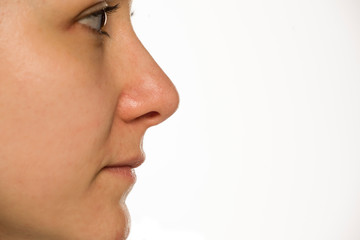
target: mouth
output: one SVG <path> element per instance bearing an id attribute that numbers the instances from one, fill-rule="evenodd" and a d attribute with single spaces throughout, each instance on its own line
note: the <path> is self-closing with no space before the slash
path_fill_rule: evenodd
<path id="1" fill-rule="evenodd" d="M 132 158 L 124 161 L 120 161 L 112 163 L 102 168 L 102 171 L 106 172 L 113 175 L 114 176 L 120 178 L 124 180 L 127 180 L 135 184 L 136 180 L 135 168 L 139 167 L 145 160 L 146 159 L 142 156 L 137 156 L 139 157 Z"/>
<path id="2" fill-rule="evenodd" d="M 134 168 L 133 168 L 129 166 L 119 166 L 115 167 L 107 166 L 102 169 L 102 171 L 108 172 L 116 177 L 120 177 L 120 178 L 129 180 L 131 182 L 135 183 L 136 181 L 136 176 Z"/>

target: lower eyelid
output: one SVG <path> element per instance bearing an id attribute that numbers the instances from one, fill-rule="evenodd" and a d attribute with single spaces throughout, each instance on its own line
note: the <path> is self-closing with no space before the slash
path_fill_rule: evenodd
<path id="1" fill-rule="evenodd" d="M 90 37 L 91 41 L 95 40 L 97 41 L 98 39 L 101 43 L 103 40 L 103 35 L 98 31 L 97 30 L 80 23 L 76 23 L 75 26 L 76 32 L 80 32 L 81 35 L 87 38 Z M 82 40 L 82 37 L 81 38 Z"/>
<path id="2" fill-rule="evenodd" d="M 79 23 L 85 25 L 87 27 L 94 29 L 94 30 L 98 29 L 102 29 L 100 28 L 102 27 L 98 20 L 93 17 L 90 16 L 90 17 L 82 19 L 78 21 Z M 91 26 L 97 25 L 94 28 L 90 26 L 93 25 Z"/>

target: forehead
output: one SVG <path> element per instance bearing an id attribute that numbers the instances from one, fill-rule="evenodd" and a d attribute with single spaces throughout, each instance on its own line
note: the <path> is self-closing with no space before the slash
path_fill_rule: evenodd
<path id="1" fill-rule="evenodd" d="M 129 8 L 131 10 L 132 0 L 74 0 L 0 0 L 0 16 L 1 14 L 1 9 L 5 6 L 1 4 L 4 3 L 6 8 L 7 2 L 9 5 L 9 9 L 29 9 L 35 13 L 34 17 L 41 12 L 41 17 L 48 15 L 50 17 L 49 19 L 59 20 L 63 17 L 69 17 L 78 15 L 79 13 L 92 6 L 98 4 L 102 2 L 106 2 L 110 5 L 114 5 L 119 4 L 126 9 Z M 45 18 L 42 19 L 45 21 Z"/>
<path id="2" fill-rule="evenodd" d="M 131 7 L 133 0 L 83 0 L 25 0 L 35 6 L 55 6 L 65 8 L 70 7 L 74 8 L 87 6 L 91 6 L 101 2 L 106 2 L 111 5 L 114 4 L 120 3 L 121 4 L 129 4 Z M 5 0 L 6 1 L 14 2 L 15 1 L 19 3 L 23 1 L 21 0 Z M 1 0 L 0 1 L 5 1 Z"/>
<path id="3" fill-rule="evenodd" d="M 120 3 L 121 4 L 127 4 L 131 7 L 133 0 L 79 0 L 0 0 L 0 6 L 3 7 L 7 5 L 7 4 L 28 5 L 39 8 L 49 7 L 70 8 L 80 8 L 85 6 L 91 6 L 101 2 L 106 2 L 111 5 Z"/>

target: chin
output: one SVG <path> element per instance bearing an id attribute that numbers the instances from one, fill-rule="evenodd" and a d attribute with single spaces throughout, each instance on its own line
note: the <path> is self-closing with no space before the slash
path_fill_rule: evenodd
<path id="1" fill-rule="evenodd" d="M 98 223 L 99 225 L 103 225 L 102 229 L 100 229 L 99 233 L 100 234 L 96 233 L 94 234 L 98 237 L 94 238 L 94 240 L 126 240 L 128 237 L 130 232 L 131 222 L 130 216 L 127 208 L 125 204 L 121 204 L 120 207 L 115 210 L 109 214 L 109 218 L 102 221 L 102 223 Z M 88 238 L 87 238 L 85 239 L 88 240 L 93 238 Z"/>
<path id="2" fill-rule="evenodd" d="M 130 231 L 131 223 L 131 219 L 127 208 L 125 204 L 123 207 L 121 222 L 120 220 L 119 224 L 116 227 L 116 233 L 114 239 L 115 240 L 125 240 L 128 238 Z"/>
<path id="3" fill-rule="evenodd" d="M 84 215 L 76 222 L 70 226 L 68 225 L 71 229 L 69 234 L 65 234 L 66 237 L 61 240 L 69 239 L 74 240 L 126 240 L 129 235 L 130 231 L 130 217 L 127 208 L 125 204 L 119 204 L 116 208 L 107 206 L 100 207 L 90 213 Z"/>
<path id="4" fill-rule="evenodd" d="M 76 214 L 71 214 L 76 218 L 72 218 L 73 225 L 71 226 L 71 231 L 77 235 L 73 237 L 68 236 L 66 239 L 77 240 L 126 240 L 130 232 L 131 221 L 128 209 L 125 203 L 127 196 L 131 189 L 130 183 L 123 181 L 119 181 L 110 174 L 101 174 L 88 194 L 82 199 L 74 204 L 73 213 L 76 212 Z"/>
<path id="5" fill-rule="evenodd" d="M 125 240 L 128 238 L 130 231 L 131 223 L 131 219 L 129 214 L 128 209 L 125 204 L 121 204 L 119 209 L 118 208 L 114 217 L 112 218 L 114 219 L 113 224 L 110 223 L 109 229 L 114 235 L 109 238 L 110 239 L 104 238 L 104 240 Z M 102 238 L 98 238 L 96 239 L 100 239 Z"/>

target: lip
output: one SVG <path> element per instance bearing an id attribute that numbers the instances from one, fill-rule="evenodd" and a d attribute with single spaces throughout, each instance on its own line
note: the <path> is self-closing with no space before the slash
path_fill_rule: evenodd
<path id="1" fill-rule="evenodd" d="M 121 177 L 120 178 L 129 180 L 131 182 L 135 182 L 136 180 L 136 176 L 134 168 L 133 168 L 129 166 L 122 166 L 120 167 L 104 167 L 102 170 L 111 174 L 117 177 Z"/>
<path id="2" fill-rule="evenodd" d="M 121 168 L 123 167 L 136 168 L 143 164 L 145 160 L 146 159 L 142 156 L 138 156 L 127 160 L 120 160 L 116 162 L 112 163 L 108 164 L 110 165 L 105 166 L 105 168 Z"/>
<path id="3" fill-rule="evenodd" d="M 136 180 L 135 168 L 139 167 L 145 161 L 145 157 L 143 155 L 139 155 L 139 156 L 125 160 L 120 160 L 116 162 L 111 163 L 102 168 L 103 171 L 110 173 L 116 176 L 130 180 L 131 182 L 135 182 Z"/>

